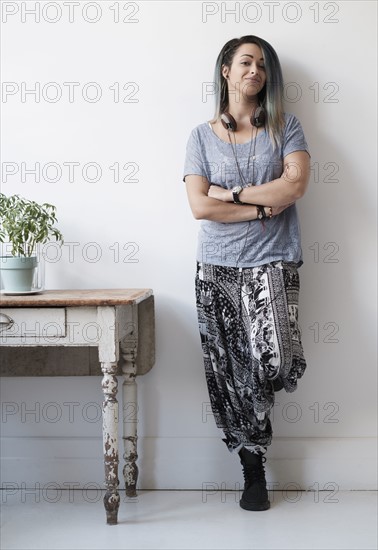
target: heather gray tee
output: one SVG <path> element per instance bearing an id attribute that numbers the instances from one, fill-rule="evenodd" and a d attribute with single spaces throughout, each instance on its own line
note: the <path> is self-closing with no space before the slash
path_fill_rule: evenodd
<path id="1" fill-rule="evenodd" d="M 183 180 L 186 175 L 193 174 L 204 176 L 210 182 L 229 189 L 237 185 L 246 186 L 239 174 L 232 148 L 236 153 L 240 170 L 246 182 L 254 181 L 257 186 L 280 177 L 283 171 L 283 158 L 290 153 L 299 150 L 309 151 L 302 127 L 296 116 L 285 112 L 285 129 L 282 147 L 273 151 L 269 136 L 265 129 L 255 137 L 255 161 L 253 166 L 252 154 L 248 166 L 248 159 L 251 142 L 233 145 L 222 140 L 216 135 L 208 122 L 202 123 L 192 130 L 187 143 Z M 277 216 L 264 220 L 264 227 L 259 219 L 247 222 L 223 223 L 206 220 L 201 221 L 198 239 L 197 254 L 197 261 L 218 265 L 240 267 L 253 267 L 279 260 L 294 262 L 302 266 L 303 261 L 300 238 L 300 229 L 296 205 L 292 205 Z M 254 145 L 252 141 L 252 153 Z"/>

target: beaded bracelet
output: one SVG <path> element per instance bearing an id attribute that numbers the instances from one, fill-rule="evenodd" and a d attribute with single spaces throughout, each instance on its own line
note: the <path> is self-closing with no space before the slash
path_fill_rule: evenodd
<path id="1" fill-rule="evenodd" d="M 263 220 L 261 219 L 265 219 L 267 217 L 265 213 L 264 207 L 260 205 L 256 205 L 258 215 L 258 219 Z"/>

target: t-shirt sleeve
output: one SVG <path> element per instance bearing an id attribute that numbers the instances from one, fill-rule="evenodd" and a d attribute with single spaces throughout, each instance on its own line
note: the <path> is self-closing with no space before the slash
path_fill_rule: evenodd
<path id="1" fill-rule="evenodd" d="M 185 160 L 184 164 L 183 179 L 184 182 L 186 176 L 191 174 L 196 175 L 207 176 L 204 167 L 203 158 L 200 141 L 199 139 L 197 130 L 193 129 L 191 133 L 187 142 Z"/>
<path id="2" fill-rule="evenodd" d="M 301 124 L 295 115 L 289 115 L 287 123 L 285 128 L 284 141 L 282 151 L 282 156 L 284 157 L 292 152 L 302 150 L 307 151 L 310 156 L 311 156 Z"/>

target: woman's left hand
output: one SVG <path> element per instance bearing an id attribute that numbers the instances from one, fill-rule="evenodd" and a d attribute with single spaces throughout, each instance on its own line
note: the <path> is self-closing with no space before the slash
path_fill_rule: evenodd
<path id="1" fill-rule="evenodd" d="M 226 202 L 233 202 L 232 190 L 226 189 L 218 185 L 211 184 L 208 191 L 208 196 L 212 198 Z"/>

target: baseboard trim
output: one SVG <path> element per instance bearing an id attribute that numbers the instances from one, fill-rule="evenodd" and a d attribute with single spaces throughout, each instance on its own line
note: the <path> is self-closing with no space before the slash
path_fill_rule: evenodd
<path id="1" fill-rule="evenodd" d="M 336 490 L 377 490 L 377 438 L 302 438 L 276 437 L 268 450 L 266 466 L 267 481 L 272 489 L 331 491 Z M 138 442 L 139 488 L 145 490 L 206 490 L 212 486 L 229 490 L 239 490 L 242 484 L 242 473 L 238 456 L 229 452 L 223 442 L 217 438 L 142 437 Z M 90 483 L 103 488 L 104 474 L 102 458 L 102 439 L 98 437 L 81 438 L 77 437 L 3 437 L 0 441 L 2 450 L 1 473 L 2 486 L 13 483 L 15 487 L 42 487 L 53 482 L 63 485 L 69 483 L 76 487 L 88 487 Z M 122 489 L 123 450 L 120 445 L 119 480 Z"/>

